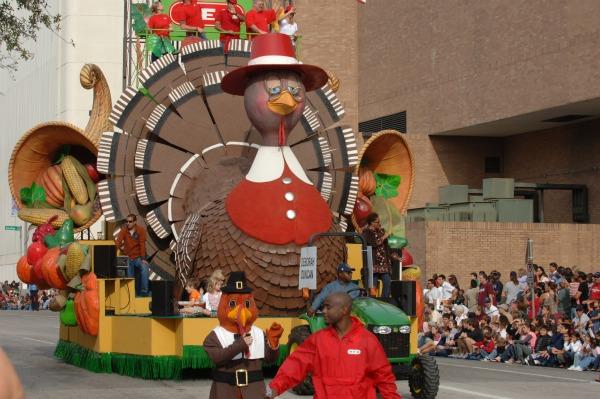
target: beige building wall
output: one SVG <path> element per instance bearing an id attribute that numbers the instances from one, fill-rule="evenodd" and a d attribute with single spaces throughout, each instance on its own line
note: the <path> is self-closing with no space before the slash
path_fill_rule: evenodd
<path id="1" fill-rule="evenodd" d="M 461 287 L 468 287 L 470 272 L 498 270 L 502 273 L 502 281 L 506 281 L 511 270 L 517 270 L 525 265 L 526 244 L 529 237 L 533 240 L 533 248 L 534 262 L 547 269 L 550 262 L 556 262 L 560 265 L 571 267 L 577 266 L 579 270 L 589 272 L 598 270 L 598 259 L 600 259 L 600 225 L 588 224 L 514 223 L 456 222 L 419 222 L 409 224 L 407 238 L 410 244 L 409 250 L 413 256 L 415 264 L 423 265 L 423 278 L 430 278 L 434 273 L 455 274 L 459 280 Z"/>
<path id="2" fill-rule="evenodd" d="M 306 0 L 295 0 L 297 11 L 296 19 L 299 29 L 299 34 L 302 35 L 301 59 L 304 63 L 317 65 L 335 74 L 341 82 L 338 94 L 345 107 L 346 113 L 342 123 L 350 125 L 357 131 L 358 125 L 358 44 L 359 32 L 361 28 L 358 23 L 358 10 L 359 6 L 355 1 L 341 0 L 332 0 L 325 2 L 318 2 Z"/>
<path id="3" fill-rule="evenodd" d="M 593 164 L 592 150 L 597 144 L 591 136 L 586 144 L 576 144 L 581 138 L 579 130 L 567 128 L 500 139 L 489 138 L 433 137 L 445 134 L 461 135 L 460 130 L 470 126 L 470 134 L 477 135 L 477 126 L 506 120 L 507 134 L 496 129 L 495 136 L 509 136 L 511 131 L 520 128 L 510 118 L 598 98 L 600 94 L 600 25 L 596 22 L 600 11 L 600 2 L 592 0 L 582 1 L 444 1 L 372 0 L 358 11 L 359 30 L 358 93 L 359 120 L 363 121 L 402 111 L 407 111 L 407 138 L 415 155 L 416 167 L 416 182 L 410 207 L 419 207 L 437 200 L 437 186 L 448 184 L 475 184 L 485 177 L 483 160 L 486 155 L 503 154 L 505 162 L 504 175 L 508 177 L 528 175 L 522 168 L 538 170 L 559 170 L 546 161 L 546 144 L 570 155 L 574 147 L 583 152 L 586 166 Z M 569 193 L 550 194 L 546 199 L 549 203 L 558 198 L 557 210 L 548 204 L 547 209 L 557 214 L 550 221 L 569 221 L 565 210 L 570 206 Z M 579 163 L 575 158 L 567 165 L 566 154 L 561 154 L 561 166 L 570 169 Z M 580 177 L 570 176 L 551 181 L 564 183 L 579 181 Z M 598 223 L 600 215 L 594 210 L 592 221 Z M 590 185 L 598 183 L 586 178 Z"/>

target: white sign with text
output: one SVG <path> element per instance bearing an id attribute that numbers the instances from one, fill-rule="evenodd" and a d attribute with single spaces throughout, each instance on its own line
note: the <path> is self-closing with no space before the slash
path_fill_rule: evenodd
<path id="1" fill-rule="evenodd" d="M 313 290 L 317 288 L 317 247 L 312 246 L 310 247 L 305 247 L 301 248 L 301 253 L 299 269 L 299 284 L 298 288 L 300 289 L 304 288 L 313 289 Z"/>

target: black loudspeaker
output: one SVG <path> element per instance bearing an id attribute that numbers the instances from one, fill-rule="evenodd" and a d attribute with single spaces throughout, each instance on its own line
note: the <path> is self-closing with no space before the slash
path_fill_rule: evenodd
<path id="1" fill-rule="evenodd" d="M 152 301 L 150 306 L 152 315 L 155 316 L 170 316 L 174 315 L 173 296 L 174 280 L 157 280 L 155 281 L 150 281 L 151 285 Z"/>
<path id="2" fill-rule="evenodd" d="M 394 259 L 391 263 L 391 280 L 401 280 L 402 266 L 401 268 L 400 261 Z"/>
<path id="3" fill-rule="evenodd" d="M 114 245 L 93 245 L 89 247 L 93 254 L 93 265 L 94 273 L 100 278 L 113 278 L 117 277 L 116 266 L 116 249 Z"/>
<path id="4" fill-rule="evenodd" d="M 407 315 L 412 316 L 416 316 L 416 282 L 412 281 L 391 281 L 391 296 L 395 299 L 399 306 Z"/>

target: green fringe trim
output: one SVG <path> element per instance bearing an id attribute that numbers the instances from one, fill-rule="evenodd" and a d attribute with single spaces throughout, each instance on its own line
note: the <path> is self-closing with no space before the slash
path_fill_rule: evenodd
<path id="1" fill-rule="evenodd" d="M 188 345 L 183 347 L 182 366 L 185 369 L 189 368 L 194 369 L 206 369 L 213 368 L 215 365 L 213 361 L 209 357 L 203 346 Z"/>
<path id="2" fill-rule="evenodd" d="M 65 361 L 67 363 L 95 372 L 110 373 L 112 372 L 111 361 L 111 353 L 98 353 L 73 343 L 67 341 L 59 340 L 54 353 L 54 356 Z"/>
<path id="3" fill-rule="evenodd" d="M 113 353 L 99 353 L 68 341 L 59 340 L 55 351 L 54 356 L 70 364 L 98 373 L 112 373 L 146 379 L 161 379 L 180 380 L 184 369 L 213 369 L 214 364 L 202 346 L 183 346 L 183 357 L 173 356 L 153 356 Z M 278 359 L 273 363 L 263 365 L 264 368 L 276 367 L 282 364 L 288 354 L 288 345 L 281 345 Z"/>

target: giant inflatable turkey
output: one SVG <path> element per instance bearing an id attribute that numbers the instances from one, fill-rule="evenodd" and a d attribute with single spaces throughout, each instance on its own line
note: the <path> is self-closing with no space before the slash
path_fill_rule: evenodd
<path id="1" fill-rule="evenodd" d="M 141 73 L 138 89 L 131 87 L 124 92 L 114 107 L 110 120 L 122 131 L 103 133 L 98 156 L 98 170 L 110 177 L 99 184 L 100 201 L 107 221 L 122 221 L 130 212 L 142 216 L 148 228 L 147 246 L 154 278 L 177 279 L 176 297 L 189 278 L 206 278 L 218 267 L 225 273 L 244 271 L 254 290 L 255 300 L 263 315 L 295 315 L 306 306 L 298 285 L 298 270 L 300 250 L 314 233 L 345 231 L 357 194 L 357 178 L 353 173 L 357 160 L 357 145 L 354 130 L 339 123 L 345 112 L 322 68 L 298 62 L 290 38 L 280 33 L 257 36 L 253 41 L 235 40 L 230 43 L 228 65 L 224 64 L 223 50 L 218 40 L 203 41 L 183 48 L 180 61 L 171 55 L 165 55 Z M 320 237 L 314 243 L 318 248 L 318 289 L 335 278 L 335 267 L 345 256 L 344 240 L 339 237 Z"/>

